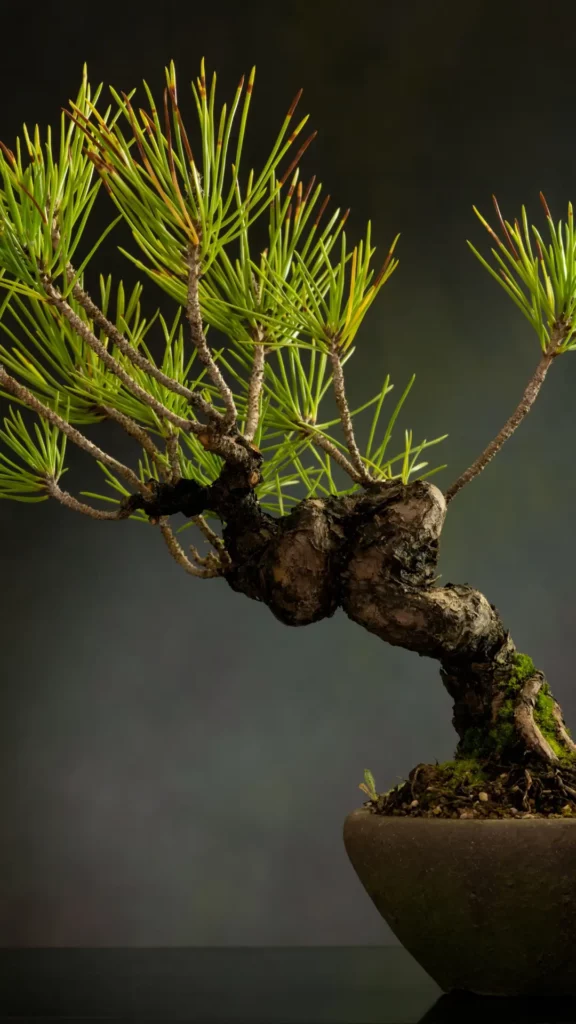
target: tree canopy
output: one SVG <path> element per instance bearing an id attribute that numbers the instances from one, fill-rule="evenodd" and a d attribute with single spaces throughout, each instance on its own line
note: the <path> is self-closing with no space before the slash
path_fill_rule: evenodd
<path id="1" fill-rule="evenodd" d="M 392 431 L 414 381 L 412 377 L 396 401 L 388 398 L 393 387 L 387 375 L 379 391 L 355 410 L 348 406 L 344 372 L 366 314 L 397 266 L 397 235 L 377 262 L 369 222 L 362 238 L 352 242 L 345 231 L 347 212 L 333 210 L 320 182 L 301 180 L 299 161 L 317 133 L 307 134 L 308 117 L 296 115 L 300 91 L 285 116 L 261 168 L 247 170 L 242 156 L 256 71 L 242 79 L 230 103 L 217 107 L 215 73 L 208 85 L 203 61 L 198 79 L 191 84 L 198 122 L 187 131 L 179 104 L 174 64 L 165 70 L 166 83 L 160 103 L 143 82 L 147 108 L 136 105 L 135 90 L 128 95 L 110 88 L 111 104 L 101 103 L 102 85 L 92 91 L 85 68 L 78 96 L 61 115 L 59 136 L 25 127 L 13 151 L 0 142 L 0 329 L 0 395 L 11 402 L 0 435 L 0 498 L 31 502 L 55 498 L 71 508 L 99 519 L 128 518 L 154 522 L 143 508 L 128 508 L 125 500 L 134 492 L 149 496 L 153 482 L 191 480 L 206 488 L 217 480 L 223 463 L 242 460 L 242 452 L 258 452 L 261 464 L 253 487 L 262 508 L 281 516 L 305 497 L 351 494 L 377 482 L 423 480 L 445 466 L 430 467 L 421 454 L 447 436 L 416 442 L 407 430 L 400 451 L 392 449 Z M 469 243 L 474 253 L 520 308 L 537 333 L 545 361 L 576 346 L 572 318 L 576 301 L 576 262 L 572 205 L 566 223 L 554 223 L 542 196 L 551 240 L 547 244 L 522 209 L 521 224 L 505 222 L 495 201 L 499 235 L 476 210 L 492 239 L 492 265 Z M 174 304 L 171 318 L 160 307 L 147 320 L 141 312 L 142 282 L 129 289 L 94 267 L 99 246 L 122 220 L 130 229 L 134 247 L 120 250 Z M 105 509 L 78 499 L 62 488 L 68 440 L 98 460 L 109 493 L 80 492 L 82 497 L 105 502 Z M 164 517 L 160 523 L 168 548 L 195 575 L 220 575 L 226 558 L 219 538 L 202 515 L 192 519 L 216 549 L 205 559 L 192 547 L 193 562 L 187 558 Z M 141 446 L 137 467 L 126 466 L 87 439 L 82 426 L 112 420 Z M 109 196 L 110 220 L 93 246 L 86 242 L 88 226 L 100 188 Z M 361 450 L 354 434 L 357 417 L 366 417 L 366 443 Z M 151 352 L 161 342 L 162 358 Z"/>

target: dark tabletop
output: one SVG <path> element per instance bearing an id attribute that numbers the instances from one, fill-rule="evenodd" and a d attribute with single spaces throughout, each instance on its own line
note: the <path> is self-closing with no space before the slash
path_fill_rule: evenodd
<path id="1" fill-rule="evenodd" d="M 175 948 L 102 949 L 0 949 L 0 1020 L 56 1021 L 153 1021 L 164 1024 L 174 1021 L 214 1024 L 396 1024 L 444 1022 L 448 1024 L 512 1024 L 568 1024 L 576 1022 L 576 1002 L 495 999 L 453 994 L 445 995 L 402 947 Z"/>

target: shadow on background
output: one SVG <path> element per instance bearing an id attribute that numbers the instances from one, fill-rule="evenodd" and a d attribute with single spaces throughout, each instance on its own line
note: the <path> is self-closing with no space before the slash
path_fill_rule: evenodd
<path id="1" fill-rule="evenodd" d="M 576 998 L 543 998 L 521 997 L 516 998 L 480 996 L 467 993 L 453 993 L 442 995 L 417 1024 L 498 1024 L 576 1024 Z"/>

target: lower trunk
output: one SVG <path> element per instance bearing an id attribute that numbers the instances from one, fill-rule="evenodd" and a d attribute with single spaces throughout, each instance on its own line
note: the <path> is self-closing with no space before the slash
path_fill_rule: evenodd
<path id="1" fill-rule="evenodd" d="M 225 577 L 233 589 L 266 604 L 278 619 L 289 626 L 305 625 L 332 615 L 340 606 L 350 618 L 385 641 L 440 661 L 442 680 L 454 702 L 453 724 L 459 737 L 456 757 L 522 764 L 528 756 L 546 763 L 576 766 L 576 746 L 567 732 L 561 710 L 542 674 L 527 656 L 518 653 L 496 610 L 480 592 L 467 585 L 436 586 L 439 541 L 446 513 L 446 502 L 439 488 L 426 481 L 380 483 L 352 496 L 305 499 L 286 516 L 275 518 L 261 510 L 247 470 L 224 467 L 218 480 L 210 487 L 200 487 L 192 481 L 182 481 L 175 487 L 159 485 L 155 502 L 134 501 L 155 517 L 179 510 L 190 516 L 212 509 L 224 522 L 223 536 L 232 564 Z"/>
<path id="2" fill-rule="evenodd" d="M 445 662 L 441 669 L 441 677 L 454 702 L 453 724 L 460 738 L 456 752 L 456 757 L 497 760 L 506 763 L 521 763 L 529 756 L 553 764 L 576 764 L 576 747 L 566 727 L 560 706 L 553 696 L 543 673 L 535 668 L 531 658 L 516 651 L 509 639 L 506 646 L 506 657 L 495 664 L 470 664 L 466 666 Z"/>

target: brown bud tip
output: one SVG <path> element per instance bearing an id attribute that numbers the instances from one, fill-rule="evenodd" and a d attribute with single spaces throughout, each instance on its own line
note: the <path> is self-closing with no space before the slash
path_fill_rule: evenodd
<path id="1" fill-rule="evenodd" d="M 14 166 L 16 163 L 16 159 L 14 154 L 4 143 L 0 141 L 0 148 L 5 155 L 10 161 Z"/>
<path id="2" fill-rule="evenodd" d="M 544 209 L 545 213 L 548 218 L 551 218 L 551 214 L 546 200 L 542 192 L 540 190 L 539 197 L 541 202 Z"/>
<path id="3" fill-rule="evenodd" d="M 325 198 L 319 210 L 314 223 L 314 227 L 317 227 L 330 200 L 331 197 L 329 193 Z"/>
<path id="4" fill-rule="evenodd" d="M 303 92 L 303 88 L 300 88 L 293 101 L 287 113 L 286 118 L 289 119 L 293 116 L 294 112 Z"/>
<path id="5" fill-rule="evenodd" d="M 306 203 L 311 193 L 313 187 L 316 180 L 316 176 L 313 176 L 307 186 L 302 199 L 303 204 Z"/>

